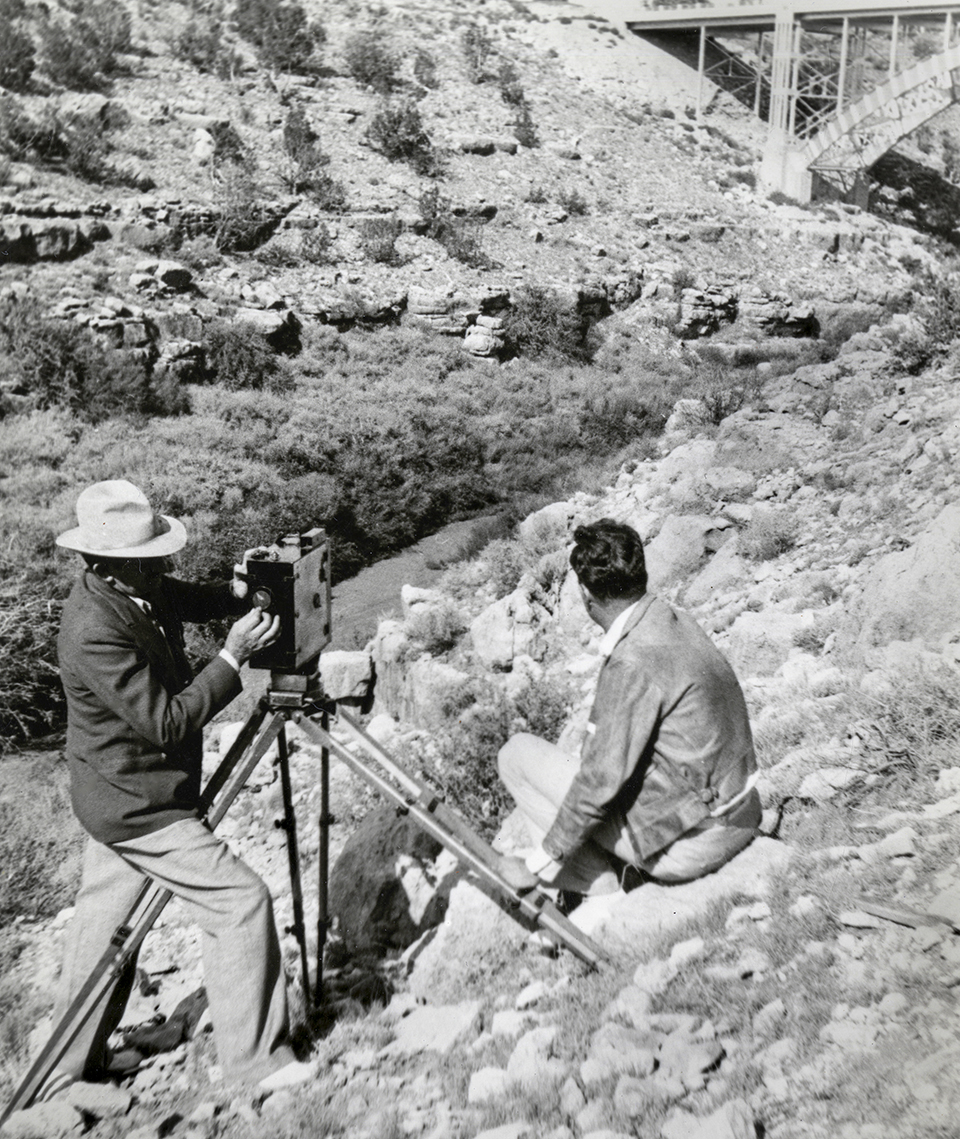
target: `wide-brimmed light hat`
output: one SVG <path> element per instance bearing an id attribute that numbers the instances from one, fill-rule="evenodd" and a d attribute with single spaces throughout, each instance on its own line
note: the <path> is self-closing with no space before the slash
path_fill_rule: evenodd
<path id="1" fill-rule="evenodd" d="M 187 540 L 185 527 L 179 520 L 155 513 L 143 492 L 127 480 L 108 480 L 91 485 L 79 495 L 76 506 L 78 526 L 60 535 L 55 541 L 58 546 L 85 554 L 116 558 L 157 558 L 170 555 L 183 548 Z"/>

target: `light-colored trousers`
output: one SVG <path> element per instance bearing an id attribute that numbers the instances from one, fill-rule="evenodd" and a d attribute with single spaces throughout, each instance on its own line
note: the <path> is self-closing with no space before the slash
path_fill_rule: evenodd
<path id="1" fill-rule="evenodd" d="M 109 945 L 113 932 L 127 917 L 147 876 L 180 898 L 187 916 L 201 928 L 204 975 L 217 1050 L 224 1077 L 229 1082 L 255 1082 L 295 1059 L 287 1041 L 289 1027 L 284 974 L 270 893 L 262 880 L 198 819 L 184 819 L 146 836 L 108 846 L 89 839 L 85 850 L 81 886 L 67 940 L 54 1015 L 57 1024 Z M 56 1068 L 78 1079 L 96 1076 L 105 1065 L 107 1040 L 119 1023 L 134 980 L 135 960 L 100 1002 Z"/>
<path id="2" fill-rule="evenodd" d="M 691 881 L 717 869 L 750 843 L 761 820 L 761 804 L 755 789 L 727 815 L 708 820 L 680 836 L 669 847 L 639 864 L 623 815 L 613 815 L 598 826 L 583 845 L 564 859 L 562 869 L 553 884 L 562 889 L 590 895 L 613 893 L 620 883 L 608 853 L 664 883 Z M 510 738 L 498 754 L 500 776 L 526 820 L 532 843 L 540 844 L 554 820 L 580 766 L 580 761 L 549 742 L 531 734 L 520 733 Z"/>

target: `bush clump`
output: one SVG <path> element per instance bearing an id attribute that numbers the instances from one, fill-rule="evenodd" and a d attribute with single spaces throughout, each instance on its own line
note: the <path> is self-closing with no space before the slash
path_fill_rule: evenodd
<path id="1" fill-rule="evenodd" d="M 767 510 L 758 510 L 739 536 L 739 552 L 745 557 L 754 561 L 765 561 L 779 556 L 787 552 L 795 546 L 797 538 L 797 525 L 795 521 L 779 511 Z"/>
<path id="2" fill-rule="evenodd" d="M 377 263 L 388 264 L 396 264 L 398 259 L 396 243 L 403 231 L 403 223 L 397 217 L 377 217 L 363 220 L 360 227 L 360 242 L 366 256 Z"/>
<path id="3" fill-rule="evenodd" d="M 384 102 L 375 114 L 365 135 L 367 143 L 381 153 L 391 162 L 403 162 L 409 165 L 420 175 L 430 177 L 436 176 L 440 171 L 440 158 L 424 126 L 420 112 L 415 103 L 408 99 L 397 103 Z"/>
<path id="4" fill-rule="evenodd" d="M 426 224 L 426 236 L 436 241 L 443 246 L 449 255 L 460 262 L 475 268 L 489 267 L 489 260 L 482 251 L 482 222 L 478 219 L 469 219 L 456 216 L 449 201 L 441 195 L 437 186 L 430 186 L 421 193 L 418 204 L 421 217 Z"/>
<path id="5" fill-rule="evenodd" d="M 212 378 L 229 390 L 256 389 L 272 388 L 281 371 L 280 361 L 260 332 L 252 325 L 242 322 L 214 321 L 207 327 L 204 340 L 208 369 Z"/>
<path id="6" fill-rule="evenodd" d="M 226 163 L 220 173 L 221 180 L 218 189 L 218 204 L 220 208 L 220 218 L 214 240 L 218 251 L 222 253 L 251 251 L 264 242 L 273 233 L 278 220 L 267 207 L 256 179 L 248 163 Z"/>
<path id="7" fill-rule="evenodd" d="M 512 303 L 504 318 L 505 338 L 512 351 L 518 354 L 534 356 L 559 356 L 583 361 L 590 357 L 587 342 L 588 322 L 576 309 L 563 304 L 556 292 L 544 286 L 528 284 L 519 288 L 512 297 Z"/>
<path id="8" fill-rule="evenodd" d="M 376 30 L 365 30 L 356 33 L 346 40 L 343 54 L 346 73 L 364 87 L 368 87 L 383 95 L 388 95 L 398 84 L 399 60 L 391 48 L 383 42 L 382 36 Z M 421 60 L 421 69 L 425 66 Z"/>
<path id="9" fill-rule="evenodd" d="M 277 71 L 298 72 L 306 69 L 311 62 L 317 49 L 326 42 L 326 32 L 321 23 L 309 22 L 302 6 L 294 0 L 238 0 L 233 16 L 234 24 L 238 34 L 256 47 L 259 58 L 266 68 Z"/>
<path id="10" fill-rule="evenodd" d="M 463 32 L 461 38 L 461 44 L 468 76 L 471 82 L 477 84 L 483 82 L 486 77 L 486 64 L 494 52 L 493 44 L 488 34 L 476 24 L 470 24 Z"/>
<path id="11" fill-rule="evenodd" d="M 240 60 L 235 50 L 225 42 L 223 36 L 224 28 L 220 20 L 212 16 L 199 15 L 191 18 L 184 28 L 171 44 L 172 50 L 176 57 L 189 63 L 202 73 L 213 74 L 224 80 L 231 78 L 238 68 Z"/>
<path id="12" fill-rule="evenodd" d="M 285 187 L 291 192 L 306 194 L 322 208 L 333 211 L 341 209 L 347 200 L 343 186 L 331 177 L 325 168 L 330 164 L 330 158 L 320 148 L 319 137 L 307 119 L 302 105 L 297 103 L 289 111 L 284 124 L 282 136 L 284 155 L 279 167 L 279 175 Z"/>
<path id="13" fill-rule="evenodd" d="M 47 19 L 40 29 L 42 69 L 53 82 L 77 91 L 97 91 L 107 85 L 109 75 L 116 69 L 117 55 L 131 47 L 132 23 L 130 14 L 122 0 L 87 0 L 81 3 L 72 22 Z"/>
<path id="14" fill-rule="evenodd" d="M 0 86 L 7 90 L 22 93 L 29 90 L 30 82 L 36 64 L 33 40 L 21 25 L 26 12 L 24 0 L 3 0 L 0 4 Z"/>
<path id="15" fill-rule="evenodd" d="M 187 410 L 187 398 L 177 385 L 154 384 L 150 371 L 129 353 L 103 347 L 87 330 L 66 321 L 42 317 L 24 302 L 7 302 L 0 314 L 0 356 L 8 373 L 25 393 L 32 395 L 38 408 L 64 407 L 80 419 L 95 424 L 117 415 L 160 414 L 180 414 Z"/>

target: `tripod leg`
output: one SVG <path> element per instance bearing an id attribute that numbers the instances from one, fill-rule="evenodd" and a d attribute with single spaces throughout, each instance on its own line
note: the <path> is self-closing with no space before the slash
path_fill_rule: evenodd
<path id="1" fill-rule="evenodd" d="M 159 917 L 172 895 L 164 888 L 147 882 L 124 923 L 115 932 L 110 944 L 34 1061 L 0 1118 L 0 1127 L 12 1112 L 29 1107 L 71 1043 L 125 967 Z M 222 819 L 254 769 L 283 726 L 284 718 L 277 713 L 267 719 L 265 705 L 261 704 L 250 716 L 238 738 L 208 782 L 201 796 L 201 818 L 212 830 Z"/>
<path id="2" fill-rule="evenodd" d="M 285 832 L 287 849 L 293 913 L 293 925 L 287 930 L 294 933 L 299 944 L 302 981 L 305 1006 L 308 1011 L 311 1006 L 311 995 L 307 955 L 306 938 L 295 815 L 293 803 L 286 732 L 282 728 L 277 738 L 281 783 L 284 806 L 284 819 L 280 825 Z"/>
<path id="3" fill-rule="evenodd" d="M 329 749 L 324 745 L 321 749 L 319 840 L 318 868 L 319 872 L 318 897 L 318 916 L 317 969 L 314 993 L 314 1006 L 319 1008 L 322 998 L 323 958 L 329 925 L 328 883 L 329 879 L 329 829 L 333 820 L 329 811 Z M 320 717 L 321 726 L 325 732 L 329 730 L 329 714 L 324 708 Z"/>
<path id="4" fill-rule="evenodd" d="M 322 746 L 326 746 L 350 769 L 357 773 L 389 800 L 406 809 L 422 828 L 450 850 L 458 859 L 494 888 L 528 919 L 554 933 L 563 944 L 590 966 L 597 967 L 605 958 L 603 951 L 561 914 L 540 887 L 521 895 L 503 879 L 498 870 L 498 859 L 494 851 L 427 788 L 402 771 L 396 761 L 390 759 L 392 771 L 406 774 L 401 791 L 386 776 L 350 751 L 319 725 L 305 717 L 297 721 L 303 731 Z M 371 749 L 372 757 L 379 762 L 382 748 Z"/>

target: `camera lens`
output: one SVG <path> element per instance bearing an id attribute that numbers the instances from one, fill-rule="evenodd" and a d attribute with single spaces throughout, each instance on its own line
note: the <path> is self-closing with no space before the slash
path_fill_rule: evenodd
<path id="1" fill-rule="evenodd" d="M 270 591 L 264 588 L 259 588 L 252 593 L 251 601 L 253 606 L 263 610 L 267 610 L 271 607 L 273 599 Z"/>

